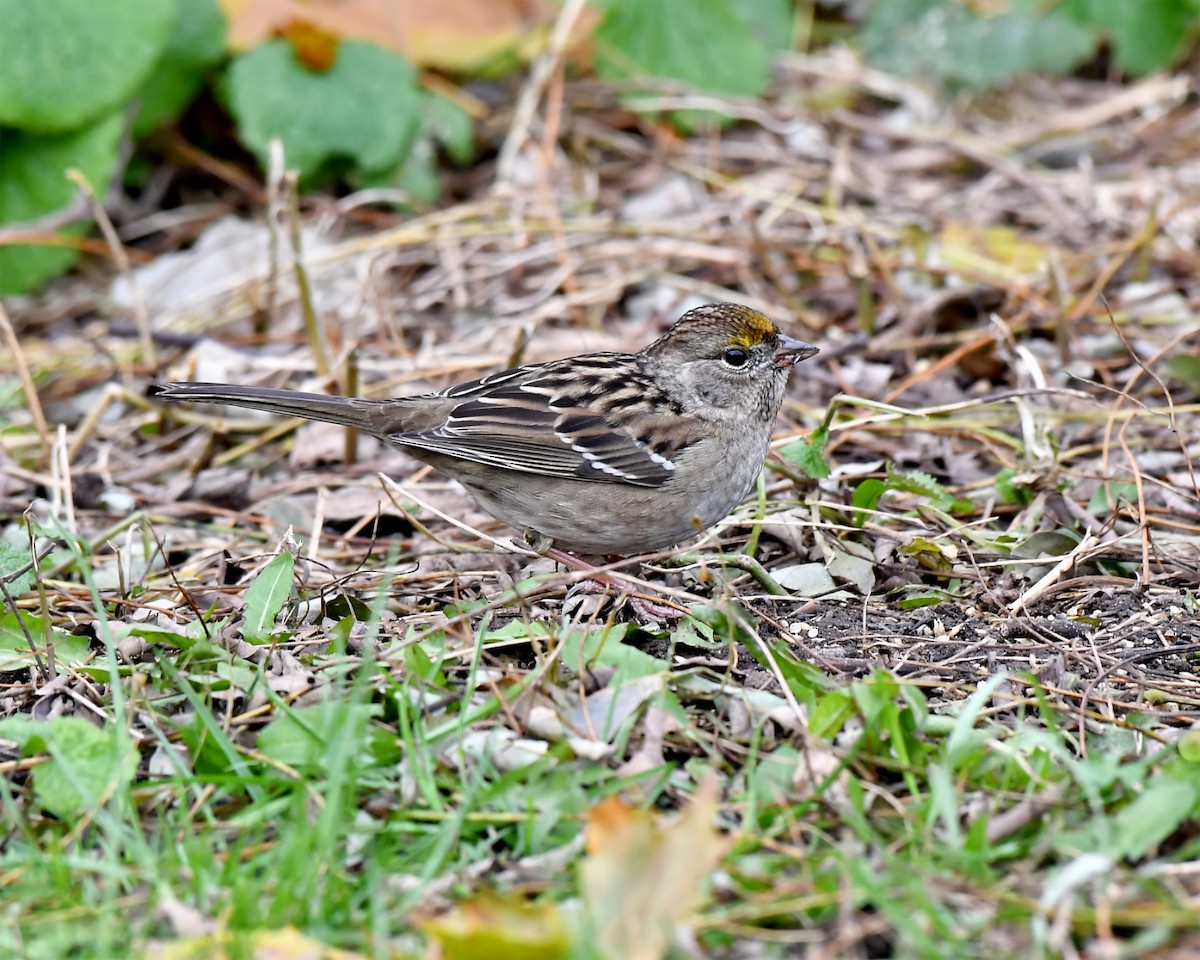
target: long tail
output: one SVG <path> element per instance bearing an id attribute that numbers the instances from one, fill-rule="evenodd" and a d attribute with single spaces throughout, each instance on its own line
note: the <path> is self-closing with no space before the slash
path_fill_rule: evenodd
<path id="1" fill-rule="evenodd" d="M 344 397 L 238 385 L 195 382 L 173 382 L 150 385 L 147 396 L 167 401 L 226 404 L 284 415 L 345 425 L 371 434 L 384 435 L 396 427 L 395 417 L 385 415 L 382 402 Z"/>

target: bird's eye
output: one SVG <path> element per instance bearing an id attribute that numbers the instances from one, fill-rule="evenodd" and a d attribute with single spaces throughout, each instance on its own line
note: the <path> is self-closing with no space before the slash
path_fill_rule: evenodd
<path id="1" fill-rule="evenodd" d="M 738 368 L 743 366 L 750 360 L 750 353 L 742 348 L 732 347 L 725 350 L 722 357 L 723 361 L 729 366 Z"/>

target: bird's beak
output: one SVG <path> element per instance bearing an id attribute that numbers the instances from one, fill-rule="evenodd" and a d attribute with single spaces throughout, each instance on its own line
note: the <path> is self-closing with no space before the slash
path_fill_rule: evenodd
<path id="1" fill-rule="evenodd" d="M 805 342 L 780 334 L 777 338 L 774 360 L 775 367 L 790 367 L 819 353 L 819 348 Z"/>

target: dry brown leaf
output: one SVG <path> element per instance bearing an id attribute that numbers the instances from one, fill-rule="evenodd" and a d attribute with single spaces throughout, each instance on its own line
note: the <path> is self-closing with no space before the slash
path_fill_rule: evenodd
<path id="1" fill-rule="evenodd" d="M 526 60 L 536 52 L 559 12 L 559 5 L 549 0 L 444 0 L 434 3 L 398 2 L 391 0 L 219 0 L 230 25 L 230 46 L 243 51 L 285 31 L 297 20 L 339 36 L 367 40 L 399 52 L 418 65 L 453 71 L 473 71 L 509 53 Z M 576 24 L 575 37 L 588 36 L 599 14 L 589 8 Z"/>
<path id="2" fill-rule="evenodd" d="M 336 34 L 306 20 L 294 18 L 277 31 L 291 43 L 297 58 L 308 70 L 319 73 L 328 72 L 336 61 L 338 38 Z"/>
<path id="3" fill-rule="evenodd" d="M 711 777 L 702 782 L 693 801 L 672 825 L 660 829 L 652 812 L 632 807 L 617 797 L 610 797 L 591 810 L 585 832 L 587 854 L 580 871 L 581 893 L 589 911 L 602 954 L 612 960 L 660 960 L 667 951 L 675 925 L 688 916 L 702 902 L 703 882 L 722 857 L 727 844 L 712 826 L 718 805 L 716 778 Z"/>

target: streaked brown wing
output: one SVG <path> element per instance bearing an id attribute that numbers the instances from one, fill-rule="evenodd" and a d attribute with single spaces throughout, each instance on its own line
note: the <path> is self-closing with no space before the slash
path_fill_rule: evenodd
<path id="1" fill-rule="evenodd" d="M 443 423 L 432 429 L 394 434 L 389 438 L 399 443 L 495 467 L 547 476 L 650 487 L 662 485 L 674 475 L 676 455 L 699 436 L 693 431 L 676 429 L 669 441 L 653 430 L 618 427 L 606 411 L 627 404 L 626 394 L 643 398 L 655 390 L 650 383 L 623 384 L 627 389 L 598 395 L 595 379 L 558 363 L 506 372 L 454 388 L 443 395 L 463 397 Z M 596 357 L 600 370 L 608 370 L 612 361 L 608 357 Z"/>

